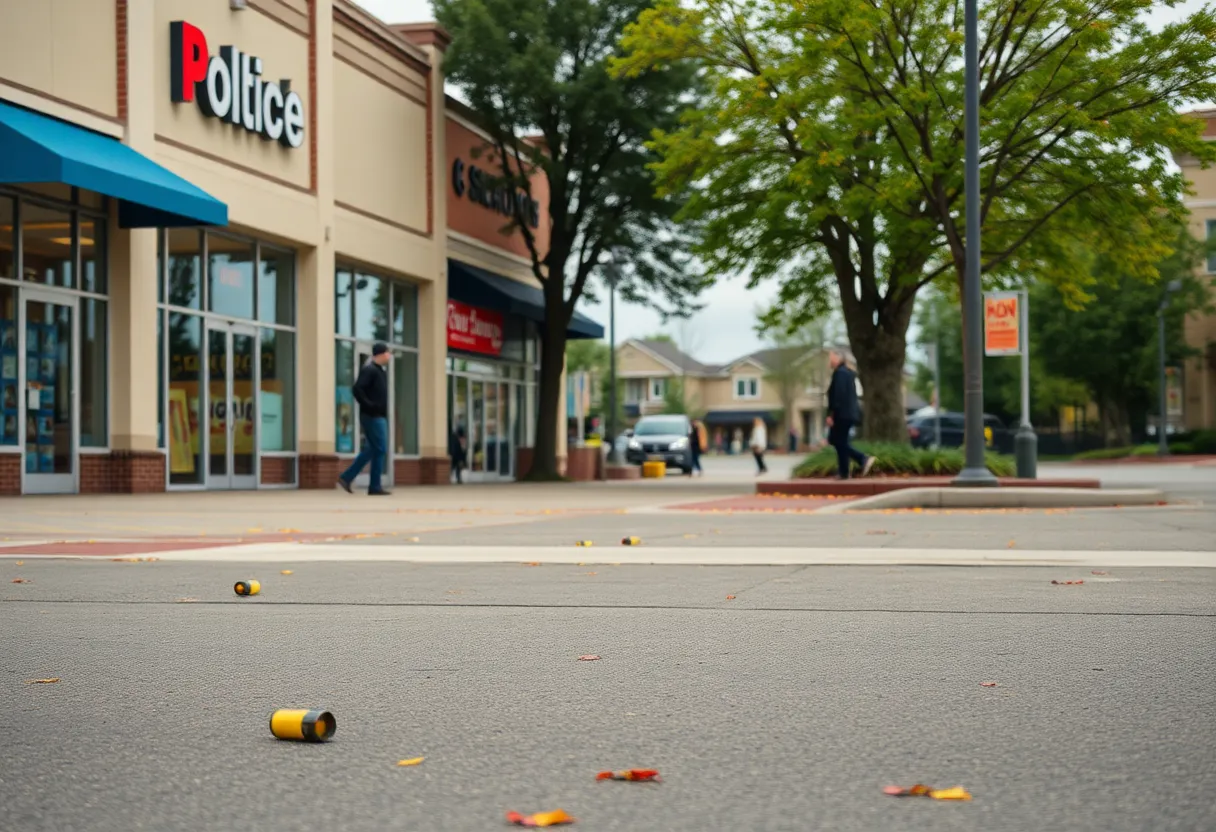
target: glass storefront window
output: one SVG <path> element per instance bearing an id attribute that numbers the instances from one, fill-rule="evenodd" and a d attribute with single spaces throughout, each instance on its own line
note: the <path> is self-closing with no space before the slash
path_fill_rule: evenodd
<path id="1" fill-rule="evenodd" d="M 417 311 L 418 295 L 417 287 L 410 284 L 392 283 L 392 304 L 393 316 L 392 339 L 394 343 L 410 346 L 417 346 L 417 323 L 418 315 Z"/>
<path id="2" fill-rule="evenodd" d="M 83 297 L 80 302 L 80 414 L 79 439 L 81 447 L 106 447 L 108 443 L 107 335 L 107 305 L 104 301 Z"/>
<path id="3" fill-rule="evenodd" d="M 355 338 L 373 341 L 389 341 L 389 336 L 389 283 L 376 276 L 358 273 L 355 286 Z"/>
<path id="4" fill-rule="evenodd" d="M 71 213 L 29 202 L 22 202 L 22 267 L 25 279 L 40 284 L 70 288 L 74 287 L 73 258 L 73 222 Z"/>
<path id="5" fill-rule="evenodd" d="M 81 290 L 102 294 L 107 292 L 107 274 L 106 226 L 104 220 L 80 215 L 78 220 L 81 266 Z"/>
<path id="6" fill-rule="evenodd" d="M 354 438 L 356 416 L 352 388 L 354 381 L 354 352 L 355 346 L 353 342 L 340 340 L 335 342 L 335 380 L 336 386 L 335 407 L 335 444 L 337 453 L 346 454 L 355 453 Z"/>
<path id="7" fill-rule="evenodd" d="M 293 252 L 261 246 L 259 255 L 257 291 L 258 317 L 259 321 L 290 326 L 294 324 L 294 306 L 293 301 L 295 278 L 295 256 Z"/>
<path id="8" fill-rule="evenodd" d="M 354 275 L 351 271 L 339 269 L 336 274 L 335 315 L 335 334 L 343 336 L 353 336 Z"/>
<path id="9" fill-rule="evenodd" d="M 19 407 L 16 291 L 13 287 L 0 285 L 0 445 L 18 446 L 18 429 Z"/>
<path id="10" fill-rule="evenodd" d="M 165 448 L 165 386 L 164 382 L 165 374 L 165 359 L 166 345 L 164 339 L 164 311 L 158 308 L 156 317 L 157 323 L 158 377 L 160 381 L 157 386 L 158 390 L 157 417 L 158 433 L 157 448 Z M 163 234 L 157 236 L 163 239 Z"/>
<path id="11" fill-rule="evenodd" d="M 0 196 L 0 278 L 17 279 L 15 255 L 15 203 L 13 199 Z"/>
<path id="12" fill-rule="evenodd" d="M 260 445 L 262 451 L 291 451 L 295 449 L 295 423 L 294 414 L 295 396 L 294 381 L 295 337 L 294 333 L 270 329 L 261 329 L 261 369 L 259 407 L 261 420 L 260 431 Z"/>
<path id="13" fill-rule="evenodd" d="M 202 287 L 201 248 L 201 232 L 193 229 L 170 229 L 167 234 L 168 240 L 167 280 L 168 284 L 168 305 L 201 310 Z"/>
<path id="14" fill-rule="evenodd" d="M 252 319 L 254 315 L 254 246 L 250 241 L 233 239 L 209 233 L 207 241 L 208 267 L 207 275 L 208 307 L 210 311 L 239 318 Z"/>
<path id="15" fill-rule="evenodd" d="M 394 351 L 393 373 L 394 385 L 393 415 L 394 423 L 394 453 L 398 455 L 415 455 L 419 454 L 418 437 L 418 412 L 417 401 L 418 379 L 418 356 L 414 352 Z"/>
<path id="16" fill-rule="evenodd" d="M 202 397 L 199 383 L 200 379 L 203 326 L 200 316 L 172 312 L 169 317 L 168 338 L 168 432 L 170 483 L 176 485 L 201 484 L 203 480 L 203 448 L 201 432 L 207 422 L 202 417 Z"/>

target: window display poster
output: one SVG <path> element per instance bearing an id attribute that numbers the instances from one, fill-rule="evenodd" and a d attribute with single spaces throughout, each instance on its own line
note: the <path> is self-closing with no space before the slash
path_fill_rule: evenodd
<path id="1" fill-rule="evenodd" d="M 38 446 L 38 460 L 40 473 L 49 474 L 54 473 L 54 445 L 49 444 Z"/>
<path id="2" fill-rule="evenodd" d="M 0 407 L 7 411 L 10 410 L 15 411 L 18 405 L 17 396 L 17 388 L 16 383 L 5 380 L 0 383 Z"/>
<path id="3" fill-rule="evenodd" d="M 5 412 L 0 419 L 0 444 L 9 445 L 17 445 L 18 441 L 18 415 L 14 412 Z"/>
<path id="4" fill-rule="evenodd" d="M 38 445 L 27 441 L 25 456 L 25 469 L 26 473 L 38 474 Z M 26 434 L 32 439 L 34 434 Z"/>
<path id="5" fill-rule="evenodd" d="M 192 474 L 195 470 L 195 442 L 192 429 L 187 391 L 179 387 L 171 387 L 169 391 L 169 432 L 171 473 Z"/>
<path id="6" fill-rule="evenodd" d="M 30 356 L 34 356 L 38 354 L 40 350 L 40 325 L 33 323 L 27 323 L 26 327 L 27 331 L 26 336 L 26 353 Z"/>
<path id="7" fill-rule="evenodd" d="M 10 320 L 0 320 L 0 352 L 15 352 L 17 348 L 17 341 L 16 337 L 17 331 L 15 324 Z"/>
<path id="8" fill-rule="evenodd" d="M 341 453 L 354 453 L 354 403 L 352 390 L 347 387 L 339 387 L 336 391 L 336 452 Z"/>
<path id="9" fill-rule="evenodd" d="M 15 381 L 17 378 L 17 357 L 14 352 L 13 354 L 4 354 L 0 355 L 0 380 Z"/>
<path id="10" fill-rule="evenodd" d="M 261 444 L 262 450 L 273 451 L 283 451 L 283 411 L 282 394 L 262 388 L 260 392 L 261 422 Z"/>

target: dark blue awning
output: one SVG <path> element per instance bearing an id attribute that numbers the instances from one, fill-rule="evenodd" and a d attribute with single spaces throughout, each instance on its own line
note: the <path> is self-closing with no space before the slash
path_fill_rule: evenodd
<path id="1" fill-rule="evenodd" d="M 227 206 L 185 180 L 115 139 L 27 110 L 0 102 L 0 183 L 24 183 L 57 182 L 96 192 L 119 199 L 119 225 L 125 228 L 227 225 Z"/>
<path id="2" fill-rule="evenodd" d="M 708 412 L 704 420 L 705 424 L 709 426 L 732 426 L 750 424 L 758 417 L 768 424 L 776 424 L 776 419 L 773 411 L 765 410 L 718 410 Z"/>
<path id="3" fill-rule="evenodd" d="M 452 300 L 513 315 L 521 316 L 540 324 L 545 323 L 545 304 L 543 292 L 539 289 L 449 258 L 448 263 L 448 295 Z M 604 335 L 603 327 L 591 319 L 575 311 L 570 321 L 566 333 L 568 339 L 601 339 Z"/>

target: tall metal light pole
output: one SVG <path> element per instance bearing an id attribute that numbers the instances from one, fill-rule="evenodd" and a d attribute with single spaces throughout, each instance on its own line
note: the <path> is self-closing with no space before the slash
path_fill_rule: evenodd
<path id="1" fill-rule="evenodd" d="M 964 402 L 964 432 L 965 466 L 953 483 L 960 486 L 994 486 L 999 484 L 985 464 L 985 444 L 983 428 L 983 393 L 982 370 L 983 350 L 980 224 L 979 137 L 978 9 L 977 0 L 965 0 L 965 192 L 966 214 L 966 257 L 963 299 L 965 329 L 964 348 L 965 379 Z"/>
<path id="2" fill-rule="evenodd" d="M 1157 430 L 1158 434 L 1158 456 L 1169 456 L 1169 452 L 1167 432 L 1167 382 L 1166 371 L 1167 367 L 1165 315 L 1168 305 L 1170 295 L 1183 287 L 1180 280 L 1173 280 L 1166 287 L 1157 313 L 1158 321 L 1159 378 L 1159 409 Z"/>
<path id="3" fill-rule="evenodd" d="M 616 262 L 610 262 L 605 265 L 605 272 L 608 278 L 610 291 L 609 300 L 609 341 L 610 353 L 609 380 L 610 386 L 608 400 L 609 410 L 607 420 L 607 436 L 609 443 L 608 463 L 614 465 L 620 462 L 617 450 L 617 426 L 616 422 L 617 414 L 616 358 L 615 347 L 615 294 L 619 273 Z"/>

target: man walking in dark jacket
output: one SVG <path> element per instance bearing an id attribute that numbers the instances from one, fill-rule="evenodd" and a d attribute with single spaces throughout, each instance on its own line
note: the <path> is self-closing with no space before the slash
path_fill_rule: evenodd
<path id="1" fill-rule="evenodd" d="M 390 494 L 381 487 L 382 467 L 387 451 L 388 381 L 386 368 L 391 359 L 391 354 L 387 345 L 381 341 L 373 345 L 372 359 L 363 366 L 352 389 L 353 396 L 359 405 L 359 417 L 363 441 L 360 452 L 348 469 L 340 477 L 337 484 L 349 493 L 352 489 L 352 483 L 370 461 L 370 478 L 368 494 L 374 496 Z"/>
<path id="2" fill-rule="evenodd" d="M 830 351 L 829 360 L 833 371 L 828 391 L 828 411 L 827 424 L 829 428 L 828 442 L 836 449 L 838 460 L 838 473 L 841 480 L 849 479 L 852 460 L 861 467 L 861 476 L 869 475 L 876 458 L 864 454 L 850 445 L 850 431 L 860 420 L 860 408 L 856 387 L 856 376 L 845 363 L 842 354 L 836 351 Z"/>

